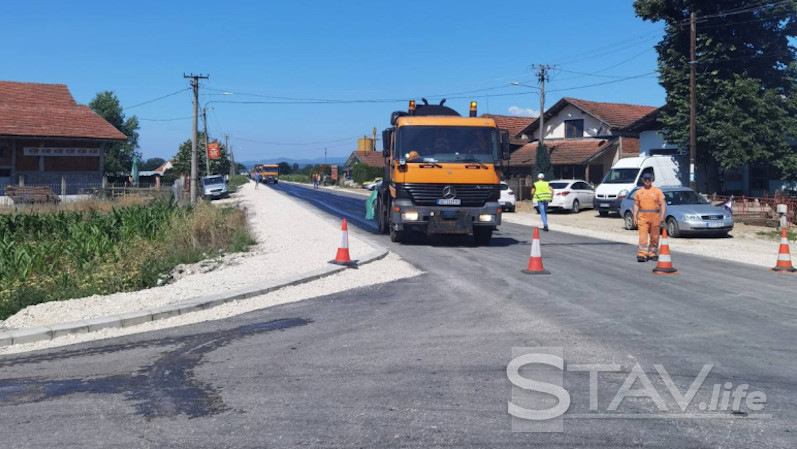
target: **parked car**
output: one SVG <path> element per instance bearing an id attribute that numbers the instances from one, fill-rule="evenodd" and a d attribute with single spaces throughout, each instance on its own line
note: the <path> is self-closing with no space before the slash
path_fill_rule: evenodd
<path id="1" fill-rule="evenodd" d="M 210 200 L 214 199 L 225 198 L 229 196 L 229 193 L 226 182 L 223 176 L 219 175 L 213 175 L 209 176 L 201 177 L 202 193 L 202 197 Z"/>
<path id="2" fill-rule="evenodd" d="M 499 203 L 503 210 L 507 211 L 514 212 L 516 207 L 516 198 L 513 190 L 509 186 L 506 182 L 500 182 L 500 194 Z"/>
<path id="3" fill-rule="evenodd" d="M 665 214 L 665 224 L 669 237 L 679 237 L 686 234 L 705 235 L 727 235 L 734 227 L 733 218 L 730 212 L 721 206 L 715 206 L 692 189 L 680 186 L 668 187 L 659 187 L 663 191 L 667 204 Z M 620 211 L 626 229 L 631 230 L 635 229 L 633 218 L 634 195 L 642 187 L 637 187 L 621 202 Z"/>
<path id="4" fill-rule="evenodd" d="M 382 178 L 378 177 L 373 180 L 365 183 L 363 183 L 362 188 L 366 189 L 370 191 L 374 190 L 374 188 L 378 187 L 379 184 L 381 184 Z"/>
<path id="5" fill-rule="evenodd" d="M 673 186 L 681 185 L 678 165 L 672 157 L 659 155 L 646 157 L 631 157 L 618 160 L 609 171 L 595 191 L 593 204 L 601 216 L 606 216 L 611 212 L 618 212 L 622 200 L 636 187 L 642 185 L 641 176 L 646 173 L 652 173 L 656 185 Z"/>
<path id="6" fill-rule="evenodd" d="M 548 183 L 554 192 L 553 200 L 549 203 L 549 209 L 556 209 L 569 210 L 574 213 L 578 213 L 583 208 L 593 206 L 594 190 L 590 184 L 583 180 L 578 179 L 570 180 L 561 179 L 559 180 L 553 180 Z"/>

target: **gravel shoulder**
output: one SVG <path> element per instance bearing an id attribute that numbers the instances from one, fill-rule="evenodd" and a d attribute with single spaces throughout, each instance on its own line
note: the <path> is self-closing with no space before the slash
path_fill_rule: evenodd
<path id="1" fill-rule="evenodd" d="M 704 237 L 700 238 L 670 238 L 669 242 L 672 252 L 682 252 L 771 268 L 777 262 L 778 242 L 774 240 L 770 241 L 758 238 L 756 232 L 770 228 L 748 226 L 737 223 L 729 237 L 719 238 Z M 576 214 L 561 212 L 548 213 L 548 219 L 550 230 L 636 245 L 638 241 L 637 231 L 629 231 L 623 228 L 623 220 L 615 215 L 601 218 L 595 210 L 588 209 Z M 540 216 L 524 203 L 518 203 L 517 213 L 504 213 L 501 219 L 505 222 L 533 226 L 542 226 Z M 677 267 L 677 257 L 674 261 Z"/>
<path id="2" fill-rule="evenodd" d="M 328 266 L 328 261 L 333 258 L 340 243 L 341 233 L 339 226 L 325 216 L 268 187 L 254 188 L 254 182 L 241 187 L 233 197 L 225 202 L 238 202 L 247 209 L 253 234 L 258 243 L 247 253 L 225 255 L 211 263 L 206 262 L 188 267 L 180 278 L 173 283 L 140 291 L 102 295 L 30 306 L 1 323 L 0 330 L 19 329 L 84 320 L 161 307 L 205 295 L 235 290 L 268 280 L 277 280 L 302 274 Z M 76 336 L 62 337 L 48 342 L 0 348 L 0 354 L 60 345 L 221 318 L 279 304 L 418 275 L 421 272 L 391 253 L 386 258 L 364 266 L 357 270 L 350 270 L 305 284 L 286 288 L 258 297 L 236 302 L 204 311 L 124 329 L 113 329 Z M 365 235 L 349 227 L 349 247 L 353 260 L 375 250 L 375 245 L 369 244 Z"/>

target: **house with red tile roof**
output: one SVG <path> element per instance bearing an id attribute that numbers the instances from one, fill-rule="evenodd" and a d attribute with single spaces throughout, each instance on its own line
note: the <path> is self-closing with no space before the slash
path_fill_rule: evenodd
<path id="1" fill-rule="evenodd" d="M 499 129 L 504 129 L 510 132 L 510 144 L 519 147 L 528 142 L 522 140 L 518 137 L 522 131 L 535 121 L 535 117 L 529 117 L 511 116 L 492 114 L 483 114 L 482 117 L 493 119 Z"/>
<path id="2" fill-rule="evenodd" d="M 577 178 L 584 179 L 594 184 L 599 184 L 605 174 L 619 158 L 639 155 L 639 143 L 638 134 L 622 130 L 628 125 L 655 110 L 657 107 L 617 103 L 596 102 L 567 97 L 560 100 L 544 113 L 544 134 L 546 146 L 549 150 L 555 178 Z M 539 117 L 515 135 L 516 139 L 527 143 L 512 153 L 507 170 L 510 175 L 515 177 L 535 174 L 534 167 L 539 136 Z"/>
<path id="3" fill-rule="evenodd" d="M 105 144 L 126 141 L 126 136 L 105 120 L 96 114 L 86 105 L 77 104 L 66 86 L 62 84 L 52 84 L 0 81 L 0 186 L 11 184 L 44 185 L 59 186 L 63 184 L 98 184 L 103 181 L 104 149 Z"/>

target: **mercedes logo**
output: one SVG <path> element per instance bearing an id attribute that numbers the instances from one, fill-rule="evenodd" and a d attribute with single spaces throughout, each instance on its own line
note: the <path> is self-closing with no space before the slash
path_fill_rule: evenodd
<path id="1" fill-rule="evenodd" d="M 448 199 L 452 199 L 456 197 L 456 190 L 454 187 L 450 186 L 446 186 L 443 190 L 443 198 Z"/>

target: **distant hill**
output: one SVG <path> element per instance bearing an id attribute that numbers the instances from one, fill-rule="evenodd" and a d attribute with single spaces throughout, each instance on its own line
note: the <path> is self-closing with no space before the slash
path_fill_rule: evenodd
<path id="1" fill-rule="evenodd" d="M 250 169 L 255 165 L 260 164 L 277 164 L 280 162 L 286 162 L 292 165 L 295 163 L 301 167 L 308 165 L 324 164 L 324 157 L 311 159 L 272 158 L 264 159 L 253 161 L 246 161 L 240 162 Z M 331 156 L 327 158 L 326 164 L 341 165 L 345 163 L 348 157 L 335 157 Z"/>

